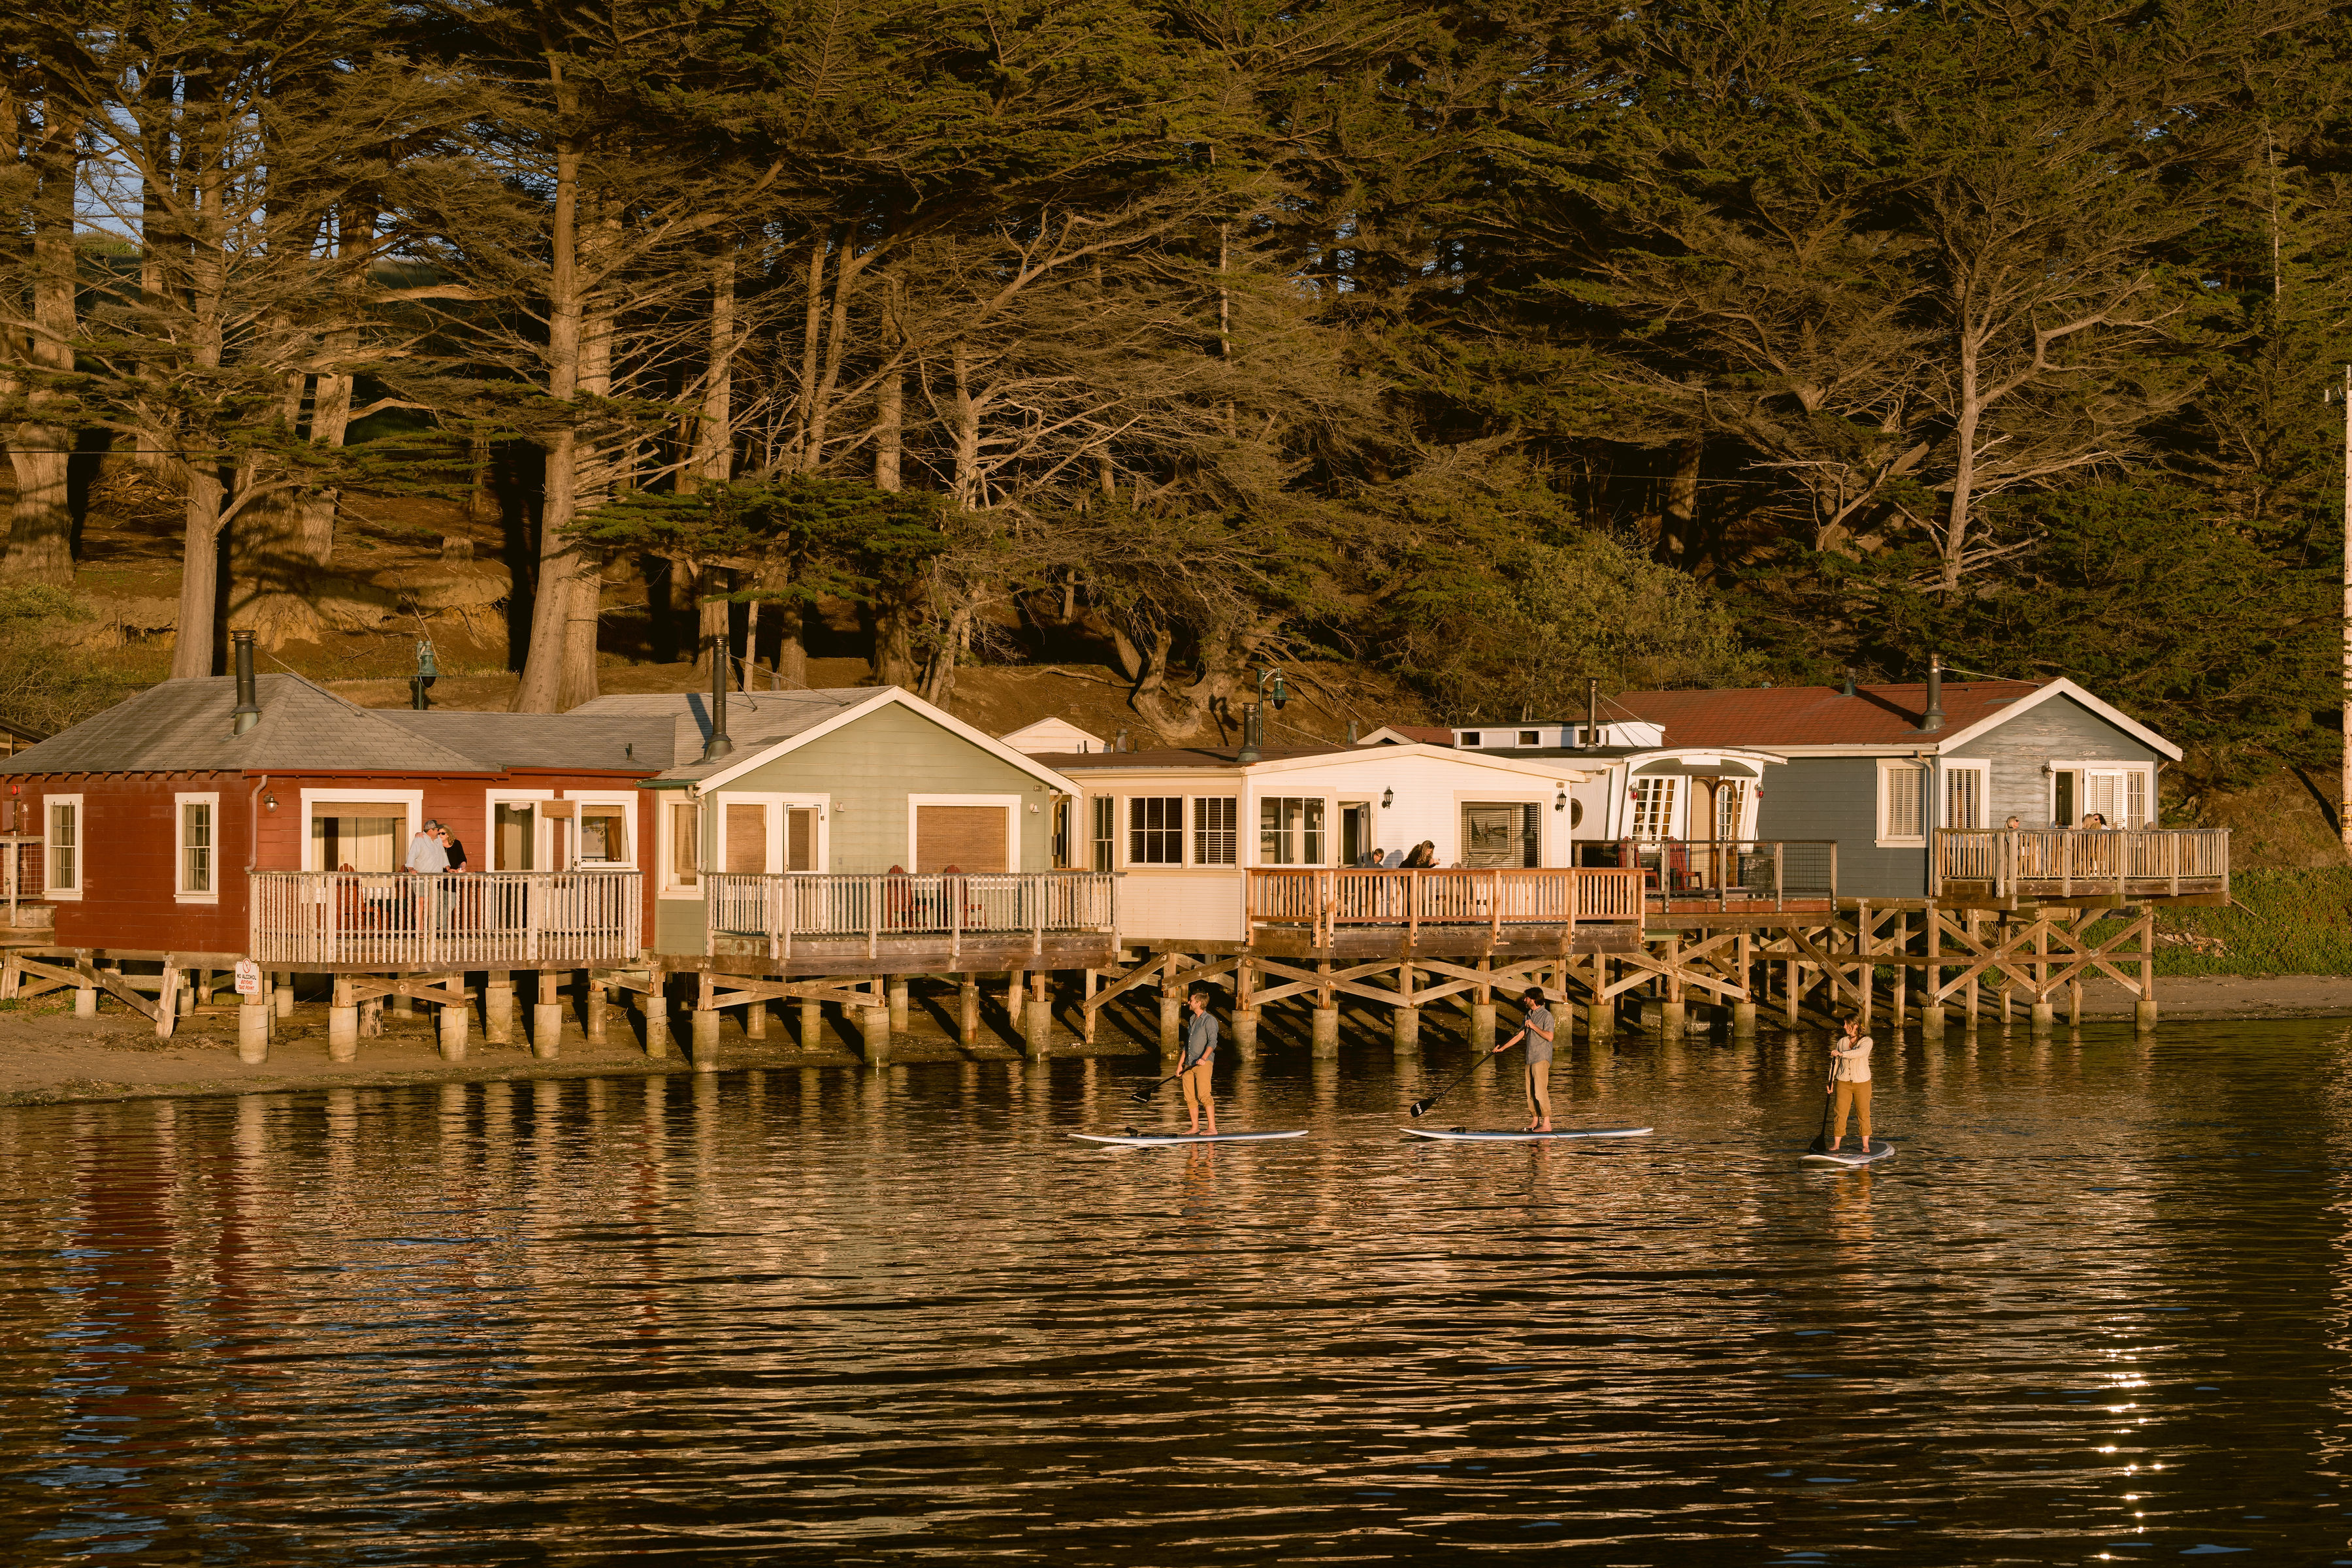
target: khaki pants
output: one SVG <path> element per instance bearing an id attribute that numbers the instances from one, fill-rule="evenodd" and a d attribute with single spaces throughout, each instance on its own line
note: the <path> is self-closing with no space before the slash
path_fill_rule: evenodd
<path id="1" fill-rule="evenodd" d="M 1180 1083 L 1189 1114 L 1205 1117 L 1213 1126 L 1214 1115 L 1211 1094 L 1211 1076 L 1213 1052 L 1192 1068 L 1182 1071 Z"/>
<path id="2" fill-rule="evenodd" d="M 1871 1103 L 1873 1084 L 1870 1080 L 1852 1081 L 1840 1079 L 1836 1082 L 1831 1140 L 1834 1143 L 1843 1140 L 1850 1107 L 1858 1113 L 1860 1134 L 1866 1152 L 1872 1136 Z"/>
<path id="3" fill-rule="evenodd" d="M 1551 1063 L 1548 1061 L 1533 1061 L 1527 1064 L 1527 1093 L 1532 1118 L 1539 1121 L 1549 1121 L 1550 1115 L 1548 1089 L 1548 1082 Z"/>

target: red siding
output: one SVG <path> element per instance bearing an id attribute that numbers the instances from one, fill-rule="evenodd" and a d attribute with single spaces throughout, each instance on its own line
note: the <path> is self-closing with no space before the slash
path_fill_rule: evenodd
<path id="1" fill-rule="evenodd" d="M 27 831 L 41 832 L 40 796 L 79 794 L 82 797 L 83 896 L 56 903 L 55 932 L 59 946 L 146 951 L 239 952 L 247 942 L 246 868 L 299 869 L 302 865 L 302 789 L 422 791 L 424 816 L 446 821 L 467 847 L 470 864 L 480 869 L 488 862 L 485 793 L 501 789 L 620 793 L 631 781 L 608 774 L 535 773 L 460 776 L 333 773 L 248 775 L 226 773 L 21 775 L 11 778 Z M 218 904 L 181 904 L 174 900 L 174 795 L 215 792 L 220 796 L 216 834 Z M 637 789 L 638 866 L 646 871 L 644 920 L 649 935 L 653 919 L 654 794 Z M 275 812 L 257 806 L 257 787 L 278 801 Z M 257 824 L 259 853 L 250 852 Z"/>

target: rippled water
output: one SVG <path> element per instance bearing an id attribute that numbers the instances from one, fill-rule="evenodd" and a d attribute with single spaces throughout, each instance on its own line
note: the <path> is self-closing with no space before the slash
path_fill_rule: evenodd
<path id="1" fill-rule="evenodd" d="M 2345 1509 L 2347 1038 L 2342 1023 L 2168 1026 L 2151 1047 L 2113 1030 L 1879 1048 L 1879 1120 L 1901 1152 L 1864 1173 L 1797 1166 L 1820 1107 L 1820 1044 L 1623 1046 L 1612 1062 L 1559 1069 L 1578 1122 L 1654 1121 L 1654 1139 L 1610 1145 L 1434 1145 L 1400 1142 L 1401 1108 L 1466 1059 L 1441 1042 L 1416 1064 L 1356 1049 L 1338 1068 L 1284 1055 L 1222 1079 L 1228 1125 L 1308 1125 L 1305 1142 L 1184 1150 L 1097 1150 L 1063 1136 L 1151 1117 L 1126 1099 L 1146 1061 L 549 1081 L 0 1110 L 0 1392 L 7 1558 L 263 1563 L 1447 1561 L 1515 1551 L 1591 1563 L 2143 1561 L 2246 1548 L 2249 1562 L 2352 1561 Z M 1486 1073 L 1434 1119 L 1507 1127 L 1517 1108 Z"/>

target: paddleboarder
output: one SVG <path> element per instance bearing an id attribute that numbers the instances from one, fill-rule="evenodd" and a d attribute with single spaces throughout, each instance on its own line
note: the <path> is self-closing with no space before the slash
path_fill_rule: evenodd
<path id="1" fill-rule="evenodd" d="M 1213 1061 L 1219 1037 L 1219 1022 L 1209 1010 L 1210 992 L 1206 986 L 1195 986 L 1188 993 L 1188 1015 L 1184 1021 L 1180 1079 L 1191 1121 L 1190 1131 L 1196 1135 L 1203 1132 L 1202 1121 L 1206 1120 L 1205 1132 L 1213 1136 L 1217 1131 L 1211 1087 Z"/>
<path id="2" fill-rule="evenodd" d="M 1527 1131 L 1550 1131 L 1548 1079 L 1553 1054 L 1555 1023 L 1542 989 L 1531 986 L 1524 991 L 1521 998 L 1527 1009 L 1521 1030 L 1494 1048 L 1496 1056 L 1526 1040 L 1526 1088 L 1531 1118 Z"/>
<path id="3" fill-rule="evenodd" d="M 1843 1018 L 1839 1033 L 1832 1038 L 1832 1085 L 1834 1095 L 1828 1152 L 1837 1152 L 1842 1143 L 1850 1108 L 1857 1112 L 1863 1153 L 1870 1153 L 1872 1138 L 1870 1058 L 1874 1043 L 1872 1037 L 1862 1034 L 1858 1017 L 1850 1014 Z"/>

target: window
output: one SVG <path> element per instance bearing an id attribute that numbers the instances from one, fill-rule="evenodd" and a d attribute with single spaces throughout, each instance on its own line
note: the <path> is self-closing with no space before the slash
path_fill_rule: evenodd
<path id="1" fill-rule="evenodd" d="M 1128 801 L 1129 840 L 1128 858 L 1129 864 L 1175 866 L 1183 864 L 1183 796 L 1169 797 L 1132 797 Z"/>
<path id="2" fill-rule="evenodd" d="M 1717 782 L 1715 792 L 1713 835 L 1717 841 L 1736 841 L 1743 837 L 1747 808 L 1748 781 L 1726 779 Z"/>
<path id="3" fill-rule="evenodd" d="M 2153 826 L 2153 773 L 2147 766 L 2122 763 L 2082 762 L 2052 763 L 2052 824 L 2063 827 L 2076 827 L 2092 814 L 2097 814 L 2110 828 L 2137 828 Z"/>
<path id="4" fill-rule="evenodd" d="M 1640 778 L 1634 783 L 1632 838 L 1644 842 L 1655 842 L 1671 837 L 1678 778 L 1668 775 Z"/>
<path id="5" fill-rule="evenodd" d="M 1946 763 L 1943 812 L 1937 826 L 1955 829 L 1979 829 L 1986 826 L 1988 765 Z"/>
<path id="6" fill-rule="evenodd" d="M 627 829 L 627 810 L 624 805 L 583 803 L 579 805 L 578 828 L 578 862 L 583 866 L 625 866 L 634 862 Z"/>
<path id="7" fill-rule="evenodd" d="M 1533 747 L 1540 744 L 1539 731 L 1533 730 L 1525 730 L 1517 732 L 1517 745 L 1524 747 Z"/>
<path id="8" fill-rule="evenodd" d="M 218 815 L 218 797 L 216 794 L 187 795 L 175 795 L 175 899 L 188 902 L 217 902 L 215 826 Z"/>
<path id="9" fill-rule="evenodd" d="M 1116 797 L 1105 795 L 1093 797 L 1090 802 L 1091 808 L 1092 865 L 1095 871 L 1107 873 L 1115 870 Z"/>
<path id="10" fill-rule="evenodd" d="M 79 817 L 82 807 L 81 795 L 45 796 L 45 889 L 50 898 L 79 899 L 83 890 L 82 864 L 79 856 Z"/>
<path id="11" fill-rule="evenodd" d="M 1925 822 L 1928 772 L 1923 764 L 1907 761 L 1881 762 L 1878 772 L 1880 799 L 1878 843 L 1883 844 L 1922 844 L 1925 840 Z"/>
<path id="12" fill-rule="evenodd" d="M 1324 863 L 1325 801 L 1319 797 L 1264 797 L 1260 804 L 1261 865 L 1320 865 Z"/>
<path id="13" fill-rule="evenodd" d="M 699 806 L 694 803 L 673 803 L 666 807 L 667 851 L 665 862 L 665 883 L 669 888 L 681 889 L 695 889 L 698 884 Z"/>
<path id="14" fill-rule="evenodd" d="M 1237 863 L 1238 797 L 1197 797 L 1192 800 L 1192 864 L 1202 866 L 1230 866 Z"/>
<path id="15" fill-rule="evenodd" d="M 1462 747 L 1474 748 L 1482 746 L 1482 737 L 1480 731 L 1462 731 L 1458 742 Z"/>
<path id="16" fill-rule="evenodd" d="M 1462 865 L 1479 868 L 1514 868 L 1539 866 L 1541 833 L 1540 807 L 1531 803 L 1465 803 L 1460 806 Z"/>

